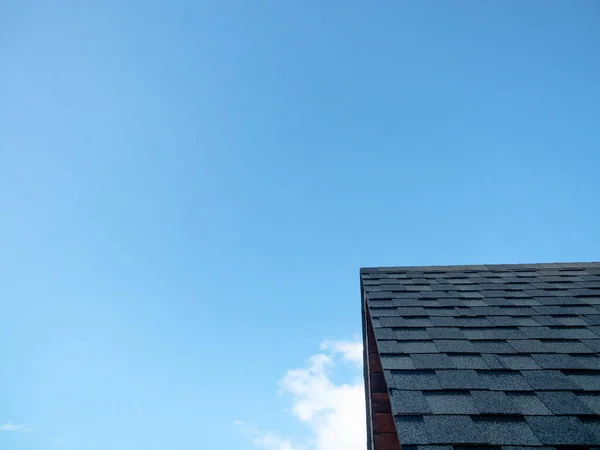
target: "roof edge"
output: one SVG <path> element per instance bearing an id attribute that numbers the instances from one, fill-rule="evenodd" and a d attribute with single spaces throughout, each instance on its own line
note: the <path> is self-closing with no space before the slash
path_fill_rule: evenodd
<path id="1" fill-rule="evenodd" d="M 577 268 L 600 267 L 600 262 L 564 262 L 542 263 L 510 264 L 452 265 L 424 266 L 394 266 L 366 267 L 360 268 L 360 275 L 378 272 L 388 272 L 433 271 L 458 271 L 471 270 L 475 271 L 514 270 L 528 270 L 537 269 L 560 268 L 566 269 L 571 268 Z"/>

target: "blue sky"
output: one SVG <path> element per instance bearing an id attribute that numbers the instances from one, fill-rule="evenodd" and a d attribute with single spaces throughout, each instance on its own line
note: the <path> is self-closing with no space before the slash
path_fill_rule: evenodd
<path id="1" fill-rule="evenodd" d="M 14 0 L 0 5 L 0 306 L 0 448 L 14 450 L 110 450 L 213 449 L 337 450 L 302 412 L 320 390 L 361 389 L 353 377 L 361 372 L 339 341 L 353 341 L 360 329 L 358 268 L 363 266 L 599 260 L 600 186 L 600 8 L 594 0 L 466 1 L 171 1 L 36 2 Z M 336 424 L 360 419 L 360 403 L 346 407 L 337 395 L 319 411 Z M 319 349 L 324 339 L 338 342 Z"/>

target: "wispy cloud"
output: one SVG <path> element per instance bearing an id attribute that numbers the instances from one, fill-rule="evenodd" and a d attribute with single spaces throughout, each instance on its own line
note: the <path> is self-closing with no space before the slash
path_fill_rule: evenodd
<path id="1" fill-rule="evenodd" d="M 30 431 L 30 429 L 20 424 L 14 424 L 10 421 L 5 424 L 1 425 L 0 426 L 0 431 L 5 432 L 26 432 Z"/>
<path id="2" fill-rule="evenodd" d="M 312 435 L 302 442 L 295 442 L 276 433 L 262 431 L 256 427 L 240 421 L 234 422 L 250 439 L 257 447 L 267 450 L 364 450 L 366 443 L 364 392 L 360 368 L 362 364 L 362 344 L 358 341 L 325 341 L 320 345 L 321 352 L 310 357 L 306 365 L 302 368 L 288 370 L 279 383 L 280 393 L 291 395 L 292 411 L 295 418 L 301 422 L 308 425 Z M 348 366 L 352 371 L 355 379 L 348 383 L 337 384 L 332 381 L 332 374 L 341 364 Z"/>

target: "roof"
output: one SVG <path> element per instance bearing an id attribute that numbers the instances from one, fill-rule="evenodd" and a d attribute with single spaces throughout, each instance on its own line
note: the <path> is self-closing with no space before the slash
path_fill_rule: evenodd
<path id="1" fill-rule="evenodd" d="M 600 263 L 553 263 L 549 264 L 366 268 L 360 271 L 366 322 L 371 321 L 398 436 L 403 450 L 441 450 L 443 446 L 513 449 L 529 447 L 579 446 L 586 449 L 600 444 Z"/>

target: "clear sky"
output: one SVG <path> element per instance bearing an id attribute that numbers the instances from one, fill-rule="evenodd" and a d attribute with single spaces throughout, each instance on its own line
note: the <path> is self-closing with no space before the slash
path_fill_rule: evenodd
<path id="1" fill-rule="evenodd" d="M 341 449 L 326 439 L 340 424 L 361 423 L 360 402 L 342 406 L 360 390 L 353 343 L 360 330 L 359 266 L 580 261 L 600 260 L 600 5 L 596 0 L 462 1 L 129 1 L 5 1 L 0 3 L 0 448 L 10 450 Z"/>

